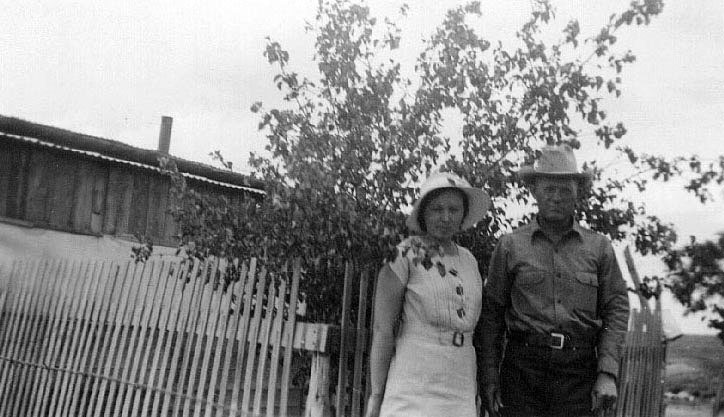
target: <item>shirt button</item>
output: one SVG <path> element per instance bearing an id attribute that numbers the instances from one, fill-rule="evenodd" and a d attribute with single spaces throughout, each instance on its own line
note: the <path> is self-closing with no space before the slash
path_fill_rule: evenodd
<path id="1" fill-rule="evenodd" d="M 457 314 L 459 318 L 463 318 L 465 315 L 465 310 L 462 308 L 460 308 L 457 310 Z"/>
<path id="2" fill-rule="evenodd" d="M 463 295 L 463 287 L 460 285 L 459 284 L 456 288 L 456 291 L 457 295 Z"/>

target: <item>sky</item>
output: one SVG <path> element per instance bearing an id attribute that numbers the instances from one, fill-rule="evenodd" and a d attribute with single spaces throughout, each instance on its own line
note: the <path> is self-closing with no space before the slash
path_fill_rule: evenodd
<path id="1" fill-rule="evenodd" d="M 0 114 L 116 140 L 143 148 L 156 148 L 161 115 L 174 117 L 170 153 L 183 158 L 210 163 L 209 153 L 218 149 L 243 173 L 250 152 L 264 153 L 265 137 L 257 131 L 258 117 L 249 110 L 254 101 L 262 101 L 269 108 L 279 104 L 279 93 L 271 80 L 275 73 L 262 56 L 267 36 L 280 42 L 291 54 L 290 66 L 302 74 L 313 75 L 313 36 L 304 33 L 305 21 L 313 21 L 317 0 L 169 1 L 140 2 L 135 0 L 23 1 L 0 0 Z M 628 130 L 625 142 L 638 151 L 668 156 L 699 154 L 706 161 L 724 153 L 724 4 L 719 0 L 668 0 L 662 13 L 648 26 L 618 32 L 619 46 L 633 51 L 638 60 L 623 72 L 623 94 L 619 100 L 606 102 L 610 120 L 623 120 Z M 707 238 L 724 229 L 724 190 L 715 188 L 715 200 L 705 206 L 681 190 L 680 182 L 653 187 L 651 191 L 634 196 L 658 216 L 675 224 L 679 235 Z M 409 0 L 408 17 L 401 22 L 403 31 L 399 54 L 404 73 L 410 76 L 421 42 L 442 19 L 446 10 L 460 1 Z M 483 16 L 470 23 L 488 39 L 510 39 L 530 12 L 530 0 L 482 1 Z M 594 33 L 614 11 L 622 10 L 629 1 L 552 0 L 562 25 L 571 18 L 579 19 L 583 35 Z M 402 1 L 392 0 L 369 0 L 370 11 L 377 16 L 394 16 Z M 686 332 L 708 332 L 699 317 L 679 318 Z M 653 259 L 640 259 L 642 274 L 660 274 L 661 264 Z M 452 115 L 445 131 L 452 138 L 459 134 L 459 123 Z M 595 149 L 584 150 L 579 159 L 598 157 Z M 681 307 L 666 299 L 665 303 L 680 317 Z M 617 160 L 600 158 L 616 167 Z"/>

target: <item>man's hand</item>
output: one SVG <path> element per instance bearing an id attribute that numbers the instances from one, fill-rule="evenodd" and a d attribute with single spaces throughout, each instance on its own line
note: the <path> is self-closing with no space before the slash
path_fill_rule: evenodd
<path id="1" fill-rule="evenodd" d="M 368 399 L 365 417 L 379 417 L 380 411 L 382 400 L 382 395 L 378 394 L 372 394 Z"/>
<path id="2" fill-rule="evenodd" d="M 488 413 L 492 417 L 499 417 L 499 409 L 503 406 L 500 394 L 500 387 L 496 384 L 488 384 L 485 388 L 485 407 Z"/>
<path id="3" fill-rule="evenodd" d="M 617 391 L 616 382 L 613 376 L 609 374 L 601 372 L 598 376 L 591 394 L 592 402 L 592 411 L 598 410 L 605 411 L 612 410 L 616 403 L 617 397 Z"/>

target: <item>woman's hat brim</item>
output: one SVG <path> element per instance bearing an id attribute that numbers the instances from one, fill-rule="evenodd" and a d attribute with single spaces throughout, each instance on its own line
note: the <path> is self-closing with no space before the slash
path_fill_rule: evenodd
<path id="1" fill-rule="evenodd" d="M 419 207 L 421 202 L 431 191 L 441 188 L 445 188 L 458 189 L 466 194 L 468 201 L 468 213 L 461 225 L 461 230 L 465 230 L 472 227 L 484 218 L 486 214 L 492 205 L 492 202 L 489 196 L 484 190 L 470 187 L 460 187 L 442 186 L 440 187 L 430 188 L 415 201 L 412 211 L 406 220 L 406 224 L 409 230 L 414 233 L 424 233 L 419 224 Z"/>

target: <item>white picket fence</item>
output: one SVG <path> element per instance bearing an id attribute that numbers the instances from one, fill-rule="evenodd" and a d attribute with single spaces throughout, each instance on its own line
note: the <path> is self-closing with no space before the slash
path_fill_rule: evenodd
<path id="1" fill-rule="evenodd" d="M 300 274 L 298 261 L 286 271 L 271 275 L 253 259 L 233 265 L 217 261 L 188 263 L 177 260 L 141 263 L 94 260 L 84 261 L 30 259 L 15 261 L 0 296 L 0 415 L 7 416 L 235 416 L 284 415 L 301 412 L 289 404 L 289 386 L 295 331 L 295 314 Z M 223 277 L 233 266 L 232 280 L 226 285 Z"/>

